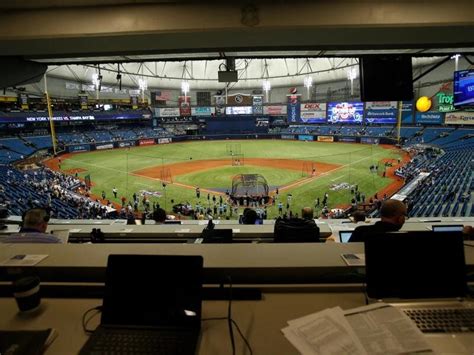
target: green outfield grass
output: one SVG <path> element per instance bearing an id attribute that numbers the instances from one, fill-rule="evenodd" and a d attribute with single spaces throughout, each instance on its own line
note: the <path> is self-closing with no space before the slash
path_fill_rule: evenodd
<path id="1" fill-rule="evenodd" d="M 313 206 L 316 197 L 322 197 L 326 191 L 329 195 L 329 208 L 349 203 L 351 198 L 349 190 L 333 191 L 329 189 L 331 184 L 346 182 L 350 184 L 358 184 L 359 190 L 369 196 L 390 184 L 391 180 L 369 172 L 369 166 L 387 158 L 398 159 L 399 153 L 394 150 L 388 150 L 378 146 L 357 144 L 289 141 L 281 140 L 243 140 L 239 141 L 200 141 L 141 147 L 75 154 L 62 161 L 62 170 L 79 168 L 87 170 L 79 174 L 80 178 L 90 174 L 93 184 L 92 192 L 99 196 L 103 190 L 112 201 L 119 202 L 122 195 L 128 198 L 142 190 L 162 192 L 163 196 L 155 200 L 170 210 L 173 203 L 188 201 L 194 204 L 198 202 L 193 189 L 188 189 L 169 183 L 164 189 L 160 180 L 134 175 L 135 171 L 149 167 L 158 167 L 163 164 L 178 163 L 210 159 L 228 159 L 230 167 L 221 167 L 193 172 L 188 174 L 173 177 L 173 181 L 192 186 L 199 186 L 203 189 L 230 189 L 232 176 L 242 173 L 258 173 L 263 175 L 271 186 L 280 186 L 290 184 L 302 177 L 301 171 L 247 165 L 241 166 L 230 166 L 231 159 L 227 152 L 227 144 L 239 144 L 244 158 L 273 158 L 306 160 L 341 165 L 335 171 L 317 177 L 309 183 L 280 192 L 280 197 L 286 204 L 286 197 L 289 192 L 293 195 L 291 208 L 295 213 L 305 206 Z M 276 207 L 268 207 L 269 216 L 274 218 L 277 214 Z M 118 198 L 113 200 L 112 187 L 119 189 Z M 207 204 L 207 193 L 202 193 L 200 202 Z"/>

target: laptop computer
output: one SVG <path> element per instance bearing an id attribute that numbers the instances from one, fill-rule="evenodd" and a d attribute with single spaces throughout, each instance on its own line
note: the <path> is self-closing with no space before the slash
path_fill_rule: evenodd
<path id="1" fill-rule="evenodd" d="M 456 232 L 458 233 L 463 231 L 464 226 L 462 225 L 432 225 L 432 231 L 435 232 Z"/>
<path id="2" fill-rule="evenodd" d="M 462 233 L 430 232 L 421 232 L 391 233 L 368 235 L 365 244 L 365 254 L 367 295 L 371 298 L 381 300 L 403 310 L 427 336 L 434 349 L 439 352 L 474 353 L 474 303 L 463 300 L 467 295 L 467 282 L 463 240 Z"/>
<path id="3" fill-rule="evenodd" d="M 64 244 L 68 243 L 70 233 L 69 229 L 59 230 L 51 230 L 51 234 L 52 234 L 62 240 L 60 241 Z"/>
<path id="4" fill-rule="evenodd" d="M 346 230 L 342 231 L 343 230 L 339 231 L 339 242 L 342 243 L 348 243 L 349 240 L 352 235 L 353 230 Z"/>
<path id="5" fill-rule="evenodd" d="M 81 350 L 79 355 L 106 353 L 174 354 L 197 354 L 201 323 L 203 257 L 199 256 L 153 255 L 110 255 L 108 259 L 101 323 Z"/>

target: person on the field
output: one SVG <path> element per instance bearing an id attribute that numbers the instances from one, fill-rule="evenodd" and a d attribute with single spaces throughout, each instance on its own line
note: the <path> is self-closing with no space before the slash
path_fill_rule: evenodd
<path id="1" fill-rule="evenodd" d="M 405 221 L 407 213 L 407 209 L 404 203 L 397 200 L 391 199 L 383 202 L 380 209 L 381 220 L 370 226 L 360 226 L 355 229 L 348 242 L 364 242 L 368 234 L 383 233 L 397 231 L 401 229 Z"/>
<path id="2" fill-rule="evenodd" d="M 117 191 L 118 191 L 116 187 L 115 186 L 112 190 L 114 197 L 115 198 L 117 198 Z"/>

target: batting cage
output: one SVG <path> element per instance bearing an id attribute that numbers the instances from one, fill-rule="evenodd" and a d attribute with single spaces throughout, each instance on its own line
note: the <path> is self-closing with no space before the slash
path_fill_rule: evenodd
<path id="1" fill-rule="evenodd" d="M 269 201 L 269 189 L 267 181 L 262 175 L 258 174 L 240 174 L 233 177 L 232 181 L 232 185 L 230 197 L 234 202 L 240 201 L 242 205 L 243 199 L 247 199 L 256 201 L 260 201 L 263 199 L 265 203 Z"/>
<path id="2" fill-rule="evenodd" d="M 242 154 L 241 153 L 241 144 L 239 143 L 227 143 L 226 146 L 226 153 L 231 156 L 238 155 Z"/>
<path id="3" fill-rule="evenodd" d="M 302 170 L 302 177 L 308 177 L 315 176 L 316 174 L 316 163 L 308 161 L 304 161 L 303 163 Z"/>
<path id="4" fill-rule="evenodd" d="M 171 172 L 170 168 L 166 168 L 162 167 L 160 170 L 159 175 L 159 179 L 163 182 L 169 183 L 173 183 L 172 175 Z"/>

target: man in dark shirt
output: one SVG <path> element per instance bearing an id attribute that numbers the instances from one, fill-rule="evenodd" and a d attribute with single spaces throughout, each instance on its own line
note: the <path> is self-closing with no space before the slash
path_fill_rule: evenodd
<path id="1" fill-rule="evenodd" d="M 400 230 L 405 221 L 405 217 L 407 214 L 407 208 L 403 202 L 391 199 L 383 202 L 383 203 L 380 209 L 381 220 L 372 225 L 366 226 L 360 226 L 355 229 L 348 242 L 364 242 L 367 235 L 370 234 L 377 234 L 396 231 Z"/>

